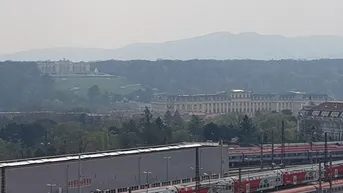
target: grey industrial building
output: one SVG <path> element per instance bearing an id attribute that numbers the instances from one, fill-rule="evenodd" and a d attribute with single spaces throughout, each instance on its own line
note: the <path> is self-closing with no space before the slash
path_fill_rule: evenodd
<path id="1" fill-rule="evenodd" d="M 30 193 L 44 193 L 48 192 L 55 193 L 61 192 L 70 193 L 79 193 L 79 187 L 78 183 L 81 178 L 80 185 L 82 193 L 89 193 L 99 189 L 104 193 L 113 193 L 126 192 L 128 187 L 134 190 L 143 188 L 147 182 L 153 187 L 169 184 L 178 184 L 190 182 L 195 175 L 195 149 L 199 147 L 200 175 L 210 175 L 214 178 L 227 175 L 229 166 L 228 161 L 228 147 L 217 144 L 189 143 L 191 144 L 178 144 L 174 145 L 116 151 L 100 152 L 77 155 L 73 155 L 58 157 L 9 162 L 0 164 L 2 170 L 1 177 L 1 192 L 12 193 L 17 193 L 21 192 Z"/>

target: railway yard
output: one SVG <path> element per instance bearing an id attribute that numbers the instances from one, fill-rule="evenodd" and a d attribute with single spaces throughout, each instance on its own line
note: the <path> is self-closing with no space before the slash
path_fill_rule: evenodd
<path id="1" fill-rule="evenodd" d="M 333 180 L 333 186 L 339 191 L 340 187 L 339 179 L 343 177 L 343 154 L 343 148 L 340 142 L 329 142 L 326 146 L 322 143 L 286 144 L 282 146 L 276 143 L 273 147 L 267 144 L 262 147 L 243 147 L 213 143 L 186 143 L 163 146 L 90 153 L 75 155 L 66 155 L 58 157 L 46 157 L 38 159 L 22 160 L 17 160 L 0 163 L 1 173 L 1 193 L 14 193 L 21 192 L 38 193 L 42 192 L 59 193 L 88 193 L 92 192 L 107 193 L 135 192 L 164 193 L 186 193 L 197 192 L 201 193 L 214 192 L 231 193 L 266 192 L 275 191 L 291 187 L 294 189 L 304 185 L 317 186 L 309 183 L 314 183 L 322 179 L 324 189 L 328 179 Z M 196 183 L 200 181 L 200 185 Z"/>

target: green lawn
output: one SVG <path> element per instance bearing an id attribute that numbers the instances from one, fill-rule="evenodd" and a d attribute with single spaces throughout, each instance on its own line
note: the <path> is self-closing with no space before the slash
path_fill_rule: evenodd
<path id="1" fill-rule="evenodd" d="M 80 95 L 80 96 L 84 95 L 83 96 L 87 95 L 87 89 L 94 85 L 98 85 L 100 88 L 102 92 L 108 91 L 109 92 L 120 94 L 126 94 L 138 89 L 141 88 L 141 84 L 135 84 L 123 77 L 112 76 L 110 77 L 91 76 L 87 77 L 83 76 L 84 77 L 54 77 L 55 83 L 56 83 L 56 87 L 58 90 L 67 91 L 71 91 Z"/>

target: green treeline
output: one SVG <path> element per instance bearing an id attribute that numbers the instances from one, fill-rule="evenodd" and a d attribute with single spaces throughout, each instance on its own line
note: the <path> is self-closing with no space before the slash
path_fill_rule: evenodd
<path id="1" fill-rule="evenodd" d="M 246 116 L 234 114 L 221 115 L 217 117 L 209 119 L 203 119 L 194 115 L 188 120 L 183 120 L 178 112 L 172 113 L 168 112 L 162 117 L 154 117 L 147 107 L 142 115 L 131 119 L 119 119 L 90 123 L 86 123 L 87 118 L 87 114 L 82 114 L 78 119 L 64 123 L 58 123 L 48 119 L 22 122 L 16 122 L 12 120 L 3 118 L 0 120 L 0 124 L 3 125 L 0 130 L 0 156 L 1 160 L 10 159 L 57 155 L 62 154 L 84 152 L 98 151 L 114 149 L 138 147 L 152 145 L 161 145 L 182 142 L 206 141 L 210 140 L 216 142 L 222 140 L 226 142 L 238 140 L 239 143 L 246 146 L 259 144 L 261 139 L 266 143 L 271 143 L 271 130 L 274 130 L 274 139 L 275 143 L 280 143 L 281 139 L 281 121 L 285 119 L 285 134 L 286 142 L 309 141 L 309 137 L 298 137 L 296 119 L 286 112 L 282 113 L 276 113 L 260 114 L 253 118 Z"/>
<path id="2" fill-rule="evenodd" d="M 234 89 L 244 89 L 259 93 L 272 93 L 287 92 L 292 90 L 296 90 L 311 93 L 324 93 L 339 99 L 343 98 L 343 90 L 340 88 L 343 83 L 343 59 L 299 60 L 266 60 L 246 60 L 191 60 L 187 61 L 169 60 L 147 61 L 140 60 L 128 61 L 120 61 L 112 60 L 95 62 L 91 64 L 93 68 L 97 68 L 102 72 L 112 74 L 129 78 L 131 80 L 157 89 L 161 92 L 174 93 L 215 93 L 219 91 Z"/>

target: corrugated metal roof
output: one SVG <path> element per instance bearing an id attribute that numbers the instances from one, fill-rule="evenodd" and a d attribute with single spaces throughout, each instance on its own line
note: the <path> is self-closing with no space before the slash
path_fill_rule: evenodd
<path id="1" fill-rule="evenodd" d="M 173 150 L 174 149 L 182 149 L 198 147 L 205 146 L 214 146 L 217 144 L 213 143 L 212 144 L 208 143 L 185 143 L 183 144 L 179 144 L 160 147 L 152 147 L 136 149 L 124 150 L 109 152 L 105 152 L 85 153 L 81 155 L 80 155 L 80 159 L 89 159 L 114 156 L 126 155 L 144 153 Z M 78 160 L 79 156 L 77 155 L 65 155 L 67 156 L 55 157 L 45 157 L 40 159 L 22 160 L 14 160 L 6 162 L 0 163 L 0 168 L 3 167 L 12 167 L 28 165 L 39 164 L 50 163 L 67 161 L 74 160 Z"/>

